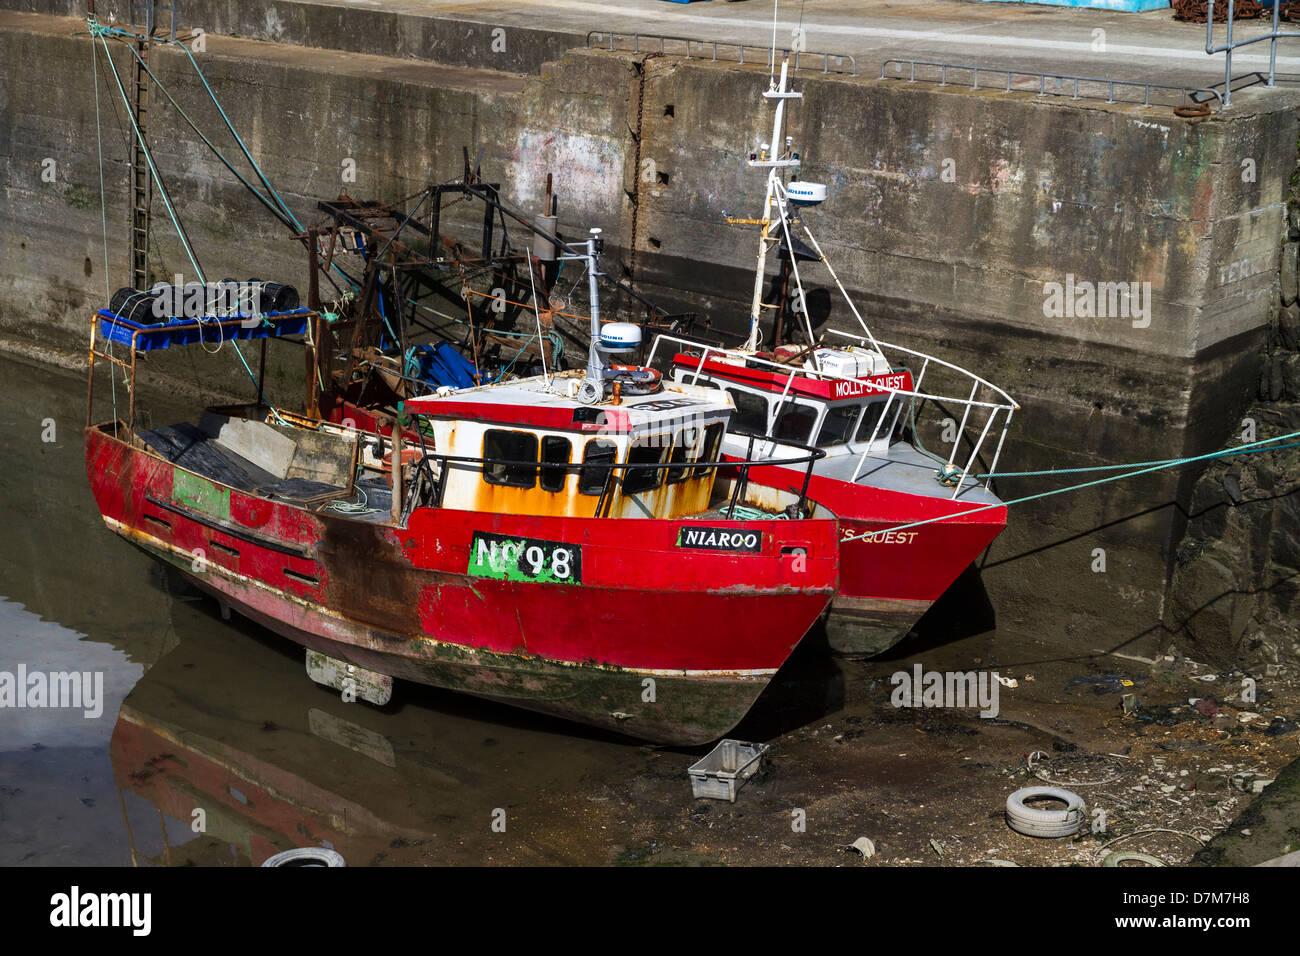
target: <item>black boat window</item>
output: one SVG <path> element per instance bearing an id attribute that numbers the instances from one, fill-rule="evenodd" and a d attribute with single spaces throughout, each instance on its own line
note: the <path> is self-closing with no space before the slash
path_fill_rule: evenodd
<path id="1" fill-rule="evenodd" d="M 623 484 L 623 493 L 629 495 L 636 494 L 656 489 L 662 484 L 665 469 L 651 468 L 636 468 L 631 466 L 663 463 L 670 446 L 670 439 L 668 435 L 660 434 L 639 437 L 629 448 L 627 462 L 629 466 L 626 472 Z"/>
<path id="2" fill-rule="evenodd" d="M 817 445 L 822 448 L 847 443 L 852 437 L 856 422 L 861 412 L 861 405 L 854 404 L 829 407 L 825 416 L 818 436 Z"/>
<path id="3" fill-rule="evenodd" d="M 748 434 L 766 435 L 768 426 L 768 400 L 762 396 L 737 389 L 729 388 L 725 390 L 732 398 L 736 406 L 736 411 L 732 418 L 732 432 Z"/>
<path id="4" fill-rule="evenodd" d="M 886 403 L 884 399 L 868 403 L 857 432 L 856 441 L 865 443 L 870 441 L 873 433 L 883 413 Z M 877 439 L 887 438 L 886 430 L 883 426 L 877 435 Z"/>
<path id="5" fill-rule="evenodd" d="M 817 417 L 817 409 L 811 406 L 787 402 L 782 405 L 777 415 L 773 430 L 773 437 L 778 440 L 787 440 L 807 444 Z"/>
<path id="6" fill-rule="evenodd" d="M 558 436 L 544 436 L 541 445 L 541 463 L 540 486 L 544 491 L 559 492 L 564 490 L 567 477 L 567 466 L 571 459 L 572 446 L 569 439 Z"/>
<path id="7" fill-rule="evenodd" d="M 538 466 L 523 464 L 507 464 L 503 462 L 537 462 L 538 442 L 535 433 L 498 429 L 490 429 L 484 433 L 483 452 L 484 463 L 483 470 L 484 479 L 491 484 L 525 488 L 534 488 Z"/>
<path id="8" fill-rule="evenodd" d="M 675 437 L 669 461 L 673 464 L 681 463 L 682 467 L 668 468 L 666 480 L 669 484 L 681 482 L 687 478 L 689 470 L 685 463 L 693 459 L 698 441 L 698 431 L 693 428 L 682 429 Z"/>
<path id="9" fill-rule="evenodd" d="M 705 436 L 697 460 L 707 463 L 719 460 L 720 448 L 723 431 L 723 424 L 718 421 L 706 427 Z M 697 465 L 693 473 L 694 477 L 704 477 L 711 471 L 709 464 Z"/>
<path id="10" fill-rule="evenodd" d="M 591 439 L 584 448 L 583 463 L 600 464 L 614 464 L 617 459 L 617 444 L 601 439 Z M 586 495 L 600 495 L 605 486 L 606 480 L 612 469 L 604 468 L 582 468 L 579 478 L 579 492 Z"/>

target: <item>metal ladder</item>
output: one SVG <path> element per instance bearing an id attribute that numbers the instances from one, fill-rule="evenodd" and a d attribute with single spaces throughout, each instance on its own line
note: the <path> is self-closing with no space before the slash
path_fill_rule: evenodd
<path id="1" fill-rule="evenodd" d="M 145 289 L 150 285 L 149 255 L 152 181 L 141 140 L 147 141 L 150 78 L 146 66 L 153 37 L 158 27 L 158 12 L 170 12 L 170 39 L 175 40 L 176 3 L 161 5 L 154 0 L 130 0 L 129 12 L 132 25 L 143 27 L 142 34 L 148 38 L 135 41 L 138 57 L 133 65 L 134 89 L 133 112 L 140 135 L 133 140 L 131 156 L 131 180 L 130 273 L 132 288 Z M 143 24 L 137 12 L 137 6 L 143 15 Z"/>

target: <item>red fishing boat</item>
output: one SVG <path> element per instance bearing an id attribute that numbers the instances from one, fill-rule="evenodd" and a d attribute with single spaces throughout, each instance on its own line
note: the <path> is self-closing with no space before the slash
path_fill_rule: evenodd
<path id="1" fill-rule="evenodd" d="M 781 495 L 758 487 L 718 453 L 734 407 L 717 389 L 664 382 L 611 369 L 600 343 L 596 287 L 599 241 L 595 236 L 564 254 L 585 262 L 592 286 L 592 342 L 586 371 L 555 373 L 408 401 L 416 444 L 413 455 L 402 427 L 378 436 L 259 403 L 210 410 L 195 424 L 139 429 L 135 421 L 136 360 L 148 348 L 241 336 L 266 339 L 312 328 L 319 343 L 324 322 L 319 312 L 138 324 L 105 309 L 94 318 L 86 442 L 88 480 L 107 526 L 230 607 L 307 648 L 308 673 L 320 682 L 379 704 L 388 701 L 394 677 L 448 688 L 664 743 L 691 744 L 713 740 L 733 728 L 828 604 L 837 582 L 837 524 L 832 514 L 797 487 Z M 96 359 L 125 368 L 131 391 L 128 420 L 90 423 Z M 784 464 L 808 466 L 823 453 L 804 447 Z M 126 357 L 113 354 L 114 341 L 125 343 Z"/>
<path id="2" fill-rule="evenodd" d="M 827 637 L 833 649 L 847 654 L 876 655 L 896 643 L 1006 526 L 1006 507 L 973 472 L 997 436 L 986 471 L 993 474 L 1016 404 L 1003 390 L 962 368 L 913 349 L 877 341 L 816 241 L 802 211 L 826 199 L 825 185 L 783 179 L 801 163 L 783 129 L 785 105 L 802 97 L 788 88 L 788 60 L 774 67 L 769 89 L 762 96 L 776 106 L 772 140 L 750 153 L 749 166 L 768 169 L 767 195 L 761 219 L 728 221 L 762 227 L 748 339 L 742 349 L 722 349 L 672 335 L 658 336 L 647 364 L 668 361 L 678 382 L 723 388 L 738 408 L 722 450 L 736 459 L 780 458 L 799 446 L 814 445 L 826 453 L 812 467 L 809 495 L 835 512 L 841 522 L 840 586 L 828 615 Z M 830 345 L 811 328 L 799 261 L 820 263 L 861 327 L 860 333 L 835 333 Z M 946 453 L 934 454 L 922 445 L 916 414 L 927 402 L 949 418 L 938 431 Z M 750 469 L 751 481 L 776 493 L 802 481 L 802 476 L 775 462 Z M 781 260 L 777 303 L 764 301 L 765 267 L 770 248 L 779 244 Z M 766 310 L 775 310 L 771 348 L 762 350 L 760 320 Z M 781 344 L 794 326 L 802 333 L 802 344 Z"/>

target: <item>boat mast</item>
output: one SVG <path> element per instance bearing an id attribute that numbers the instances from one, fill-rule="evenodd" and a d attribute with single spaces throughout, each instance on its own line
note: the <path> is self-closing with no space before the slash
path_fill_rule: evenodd
<path id="1" fill-rule="evenodd" d="M 589 288 L 590 308 L 590 342 L 586 373 L 577 395 L 578 400 L 585 404 L 595 404 L 604 397 L 604 364 L 600 351 L 600 328 L 598 279 L 602 274 L 599 268 L 599 256 L 603 248 L 603 240 L 600 228 L 592 228 L 589 236 L 582 245 L 574 244 L 582 251 L 575 252 L 565 251 L 559 258 L 566 260 L 583 260 L 586 264 Z"/>
<path id="2" fill-rule="evenodd" d="M 763 94 L 764 98 L 777 100 L 771 143 L 762 148 L 756 158 L 750 158 L 748 166 L 769 169 L 766 193 L 762 217 L 759 222 L 761 229 L 750 318 L 751 325 L 745 349 L 751 351 L 757 350 L 763 304 L 763 289 L 767 256 L 770 245 L 780 239 L 773 232 L 773 208 L 777 211 L 777 223 L 785 217 L 785 201 L 779 194 L 779 169 L 795 165 L 798 161 L 784 157 L 782 134 L 785 100 L 801 98 L 801 93 L 787 91 L 789 52 L 783 54 L 778 81 L 774 78 L 770 89 Z"/>

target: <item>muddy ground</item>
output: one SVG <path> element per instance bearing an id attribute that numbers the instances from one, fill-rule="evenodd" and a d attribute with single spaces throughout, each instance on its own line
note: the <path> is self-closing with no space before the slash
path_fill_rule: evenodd
<path id="1" fill-rule="evenodd" d="M 1191 661 L 1163 659 L 1153 665 L 1121 658 L 1051 659 L 1022 644 L 1010 649 L 985 635 L 930 650 L 905 648 L 891 660 L 823 662 L 806 653 L 764 703 L 777 712 L 755 714 L 751 728 L 820 695 L 818 684 L 828 666 L 842 674 L 845 706 L 771 738 L 770 758 L 762 773 L 742 789 L 736 803 L 691 799 L 685 771 L 692 755 L 643 748 L 643 770 L 628 781 L 586 781 L 578 791 L 558 798 L 553 813 L 588 834 L 610 834 L 580 855 L 585 862 L 637 865 L 669 864 L 942 865 L 1096 866 L 1112 850 L 1141 851 L 1173 865 L 1186 863 L 1207 840 L 1225 827 L 1255 795 L 1237 788 L 1269 779 L 1300 752 L 1295 718 L 1300 710 L 1300 682 L 1284 675 L 1257 676 L 1257 703 L 1242 703 L 1242 673 L 1222 674 Z M 928 670 L 988 668 L 1017 683 L 1000 687 L 1000 716 L 983 720 L 975 710 L 894 708 L 890 675 L 919 662 Z M 1039 783 L 1069 788 L 1084 797 L 1092 825 L 1077 838 L 1042 839 L 1018 835 L 1005 823 L 1005 799 L 1014 790 Z M 876 854 L 867 860 L 847 846 L 862 836 L 872 841 Z M 1137 697 L 1137 711 L 1124 714 L 1123 694 Z M 805 812 L 806 829 L 799 833 L 792 824 L 797 809 Z M 503 858 L 525 862 L 531 854 L 519 847 Z M 1213 698 L 1198 710 L 1189 700 Z"/>

